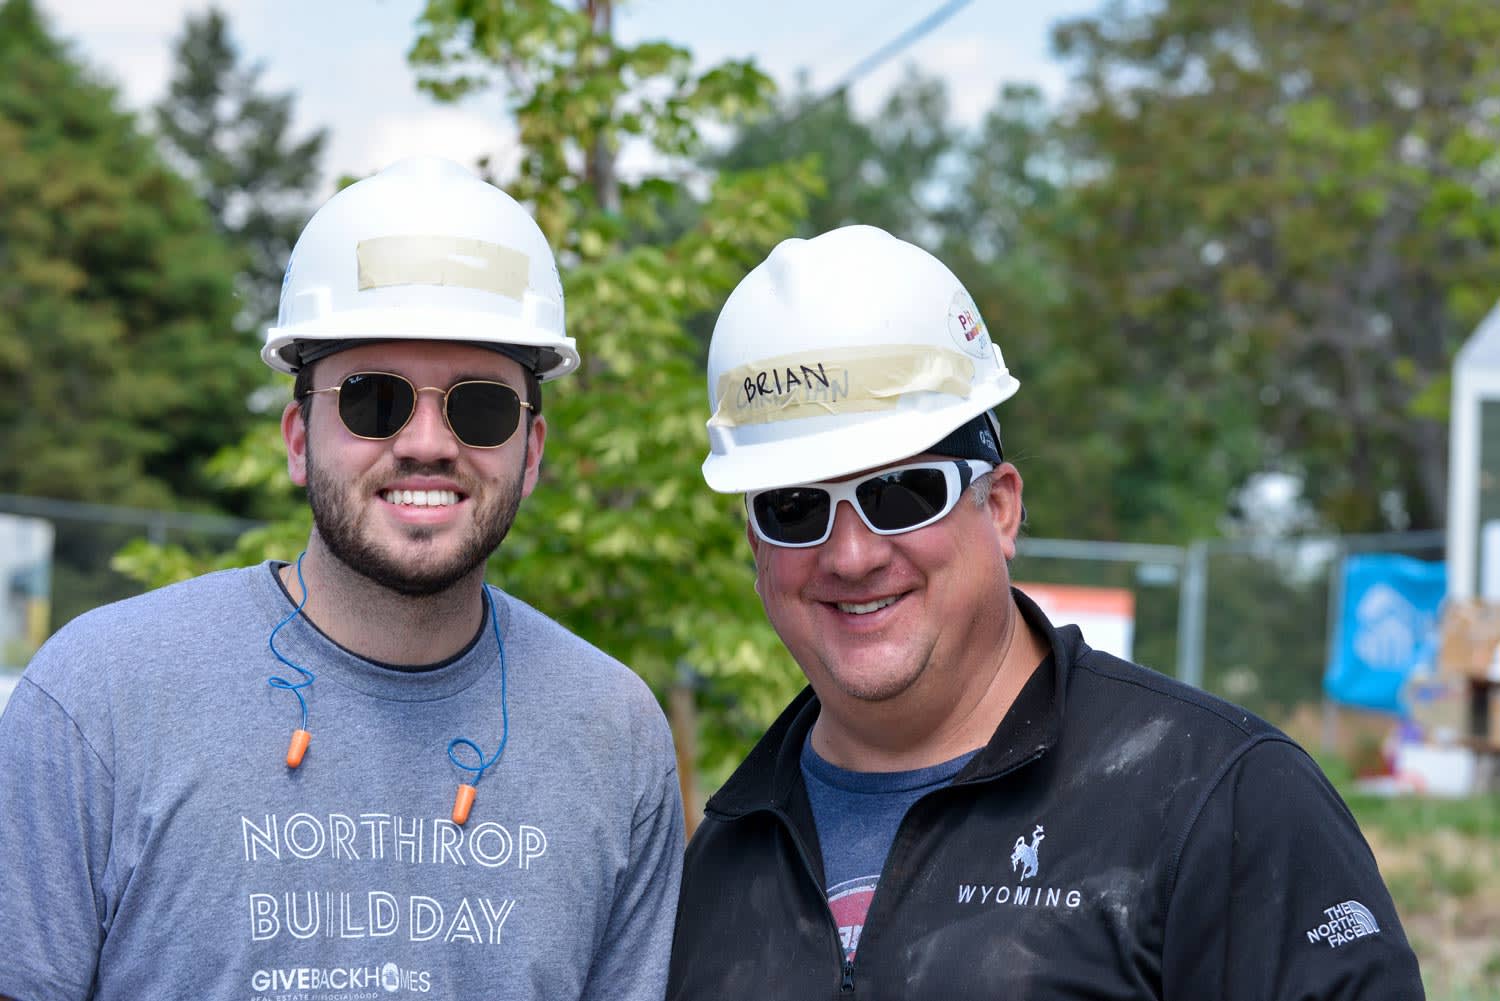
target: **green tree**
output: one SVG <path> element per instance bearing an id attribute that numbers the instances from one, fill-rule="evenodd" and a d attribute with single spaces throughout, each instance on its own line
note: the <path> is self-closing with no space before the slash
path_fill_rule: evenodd
<path id="1" fill-rule="evenodd" d="M 190 188 L 164 164 L 110 88 L 96 82 L 44 25 L 31 0 L 8 0 L 0 5 L 0 272 L 0 473 L 9 491 L 61 498 L 166 507 L 201 505 L 212 491 L 199 470 L 200 460 L 237 438 L 249 421 L 243 400 L 258 380 L 252 344 L 234 333 L 233 257 Z"/>
<path id="2" fill-rule="evenodd" d="M 810 237 L 841 226 L 858 223 L 877 226 L 908 239 L 931 238 L 940 206 L 950 201 L 940 173 L 946 159 L 960 149 L 961 131 L 950 121 L 948 93 L 943 82 L 911 67 L 869 120 L 856 115 L 845 91 L 823 96 L 808 91 L 804 77 L 799 91 L 777 102 L 775 113 L 744 125 L 724 152 L 711 158 L 721 169 L 741 170 L 812 158 L 827 181 L 824 191 L 810 202 L 809 211 L 796 235 Z"/>
<path id="3" fill-rule="evenodd" d="M 327 139 L 327 129 L 319 129 L 299 139 L 292 136 L 293 95 L 262 93 L 260 65 L 244 65 L 222 10 L 212 7 L 200 14 L 189 14 L 174 47 L 174 67 L 166 95 L 155 108 L 155 122 L 160 144 L 169 160 L 188 178 L 207 205 L 219 229 L 246 257 L 237 285 L 243 304 L 242 318 L 246 326 L 259 329 L 275 317 L 282 277 L 293 245 L 306 218 L 320 175 L 319 164 Z"/>
<path id="4" fill-rule="evenodd" d="M 1098 343 L 1105 331 L 1075 328 L 1063 318 L 1071 299 L 1066 260 L 1058 249 L 1077 225 L 1074 169 L 1059 142 L 1054 114 L 1037 87 L 1016 83 L 1003 85 L 979 125 L 964 137 L 948 173 L 948 196 L 935 220 L 939 236 L 933 249 L 965 282 L 1022 389 L 998 409 L 1006 455 L 1025 477 L 1029 533 L 1052 538 L 1145 539 L 1160 534 L 1145 511 L 1160 505 L 1139 504 L 1139 495 L 1100 486 L 1128 472 L 1130 459 L 1118 449 L 1119 424 L 1104 404 L 1112 384 L 1099 363 Z M 1170 505 L 1179 510 L 1192 485 L 1178 481 L 1151 484 L 1156 492 L 1179 491 Z M 1130 398 L 1121 393 L 1110 401 L 1116 406 L 1130 406 Z"/>
<path id="5" fill-rule="evenodd" d="M 1304 479 L 1306 495 L 1328 525 L 1347 530 L 1440 526 L 1445 515 L 1447 380 L 1453 354 L 1493 299 L 1500 260 L 1500 204 L 1493 195 L 1500 156 L 1500 7 L 1483 0 L 1353 0 L 1340 4 L 1169 0 L 1130 14 L 1121 8 L 1067 25 L 1056 34 L 1061 52 L 1077 66 L 1077 112 L 1070 127 L 1071 152 L 1089 173 L 1076 190 L 1078 224 L 1059 244 L 1068 266 L 1070 301 L 1058 320 L 1072 329 L 1093 331 L 1094 364 L 1110 388 L 1099 396 L 1138 475 L 1100 485 L 1150 500 L 1153 483 L 1235 484 L 1257 469 L 1282 469 Z"/>
<path id="6" fill-rule="evenodd" d="M 694 315 L 713 308 L 772 245 L 792 231 L 816 182 L 810 166 L 786 166 L 718 175 L 685 232 L 663 213 L 691 196 L 673 176 L 705 151 L 701 130 L 706 122 L 733 122 L 767 108 L 771 81 L 747 62 L 730 62 L 695 72 L 689 51 L 661 40 L 623 46 L 612 34 L 610 0 L 509 0 L 487 3 L 428 0 L 411 57 L 424 87 L 443 99 L 498 85 L 508 96 L 519 130 L 523 156 L 511 191 L 530 203 L 567 266 L 569 329 L 587 360 L 582 371 L 549 390 L 548 409 L 556 428 L 542 484 L 493 564 L 498 579 L 523 582 L 526 596 L 640 672 L 661 693 L 691 675 L 704 686 L 699 697 L 714 710 L 702 729 L 704 758 L 716 775 L 737 759 L 745 741 L 768 723 L 800 678 L 771 632 L 753 596 L 739 501 L 707 492 L 697 469 L 706 450 L 706 399 L 701 350 L 686 326 Z M 626 143 L 635 143 L 660 165 L 641 178 L 622 178 L 616 164 Z"/>

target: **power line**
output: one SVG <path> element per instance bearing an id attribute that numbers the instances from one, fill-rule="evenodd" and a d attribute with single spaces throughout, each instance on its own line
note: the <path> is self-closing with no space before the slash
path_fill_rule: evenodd
<path id="1" fill-rule="evenodd" d="M 927 35 L 963 8 L 971 4 L 974 0 L 949 0 L 892 40 L 862 59 L 846 72 L 837 85 L 818 97 L 806 101 L 790 113 L 781 115 L 778 128 L 786 128 L 797 124 L 804 118 L 846 92 L 859 79 Z"/>
<path id="2" fill-rule="evenodd" d="M 897 37 L 863 59 L 847 72 L 837 85 L 814 104 L 820 104 L 844 92 L 862 77 L 930 33 L 965 7 L 970 5 L 974 0 L 949 0 Z"/>

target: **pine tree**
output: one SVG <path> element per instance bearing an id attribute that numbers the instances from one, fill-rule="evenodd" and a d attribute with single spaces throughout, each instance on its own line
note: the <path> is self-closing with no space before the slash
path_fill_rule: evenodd
<path id="1" fill-rule="evenodd" d="M 261 376 L 253 344 L 233 334 L 233 256 L 188 185 L 167 167 L 112 88 L 99 84 L 45 26 L 32 0 L 7 0 L 0 4 L 0 258 L 0 479 L 7 491 L 54 497 L 167 507 L 204 506 L 212 492 L 199 474 L 202 459 L 240 436 L 249 420 L 245 398 Z"/>
<path id="2" fill-rule="evenodd" d="M 275 316 L 282 278 L 292 246 L 310 212 L 328 130 L 321 128 L 301 138 L 292 137 L 293 95 L 263 93 L 260 88 L 261 66 L 244 64 L 222 11 L 212 7 L 201 14 L 188 16 L 174 47 L 175 66 L 167 94 L 155 109 L 156 126 L 167 157 L 191 180 L 221 231 L 246 257 L 238 285 L 243 305 L 240 320 L 258 330 Z"/>

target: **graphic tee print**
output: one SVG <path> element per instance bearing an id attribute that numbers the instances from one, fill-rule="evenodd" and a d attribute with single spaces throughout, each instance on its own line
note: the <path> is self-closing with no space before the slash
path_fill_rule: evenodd
<path id="1" fill-rule="evenodd" d="M 276 1001 L 461 1001 L 481 997 L 520 1001 L 662 1001 L 682 852 L 682 816 L 669 729 L 656 701 L 639 677 L 518 600 L 493 589 L 508 667 L 510 744 L 483 781 L 467 825 L 449 820 L 457 775 L 445 747 L 460 734 L 493 751 L 501 728 L 500 653 L 493 628 L 453 660 L 416 673 L 390 670 L 341 648 L 302 617 L 289 621 L 276 638 L 279 653 L 314 670 L 309 757 L 293 772 L 283 762 L 297 701 L 267 684 L 267 677 L 290 671 L 273 657 L 266 638 L 293 608 L 269 564 L 199 578 L 88 612 L 47 641 L 0 718 L 0 859 L 26 861 L 0 866 L 0 995 L 29 999 Z"/>
<path id="2" fill-rule="evenodd" d="M 829 888 L 828 901 L 836 922 L 846 961 L 854 960 L 865 919 L 880 876 L 876 873 L 844 881 Z"/>
<path id="3" fill-rule="evenodd" d="M 846 961 L 853 961 L 884 863 L 908 808 L 929 791 L 947 785 L 978 751 L 970 752 L 932 767 L 898 772 L 859 772 L 837 767 L 814 752 L 810 738 L 803 746 L 801 765 L 822 853 L 828 903 L 837 925 Z"/>

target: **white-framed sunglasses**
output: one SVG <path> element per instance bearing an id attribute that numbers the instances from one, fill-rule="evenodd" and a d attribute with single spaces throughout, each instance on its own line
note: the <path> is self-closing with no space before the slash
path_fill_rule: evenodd
<path id="1" fill-rule="evenodd" d="M 820 545 L 830 537 L 838 502 L 847 500 L 866 526 L 877 535 L 895 535 L 923 528 L 948 515 L 971 483 L 995 468 L 992 463 L 973 459 L 947 459 L 911 463 L 888 468 L 857 479 L 802 484 L 750 492 L 745 499 L 753 532 L 766 543 L 787 548 L 805 548 Z"/>

